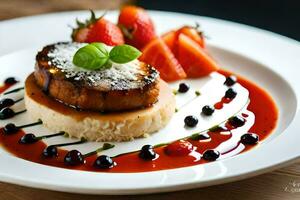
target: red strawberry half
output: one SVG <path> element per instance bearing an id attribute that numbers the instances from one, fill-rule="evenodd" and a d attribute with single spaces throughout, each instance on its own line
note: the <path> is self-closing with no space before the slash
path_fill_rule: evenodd
<path id="1" fill-rule="evenodd" d="M 141 49 L 154 38 L 156 37 L 154 26 L 150 17 L 147 12 L 143 9 L 139 7 L 133 6 L 126 6 L 121 9 L 118 21 L 118 25 L 121 29 L 124 35 L 126 43 L 136 47 L 136 48 Z"/>
<path id="2" fill-rule="evenodd" d="M 151 65 L 157 69 L 160 73 L 161 78 L 166 81 L 174 81 L 186 78 L 186 74 L 174 55 L 168 47 L 161 38 L 158 38 L 153 40 L 142 50 L 143 54 L 139 59 Z"/>
<path id="3" fill-rule="evenodd" d="M 218 65 L 217 64 L 207 53 L 199 44 L 189 37 L 184 34 L 180 34 L 178 38 L 178 44 L 177 48 L 178 52 L 177 58 L 179 62 L 183 67 L 188 77 L 193 78 L 201 77 L 205 76 L 218 69 Z"/>
<path id="4" fill-rule="evenodd" d="M 113 46 L 117 45 L 124 44 L 124 40 L 123 35 L 119 27 L 107 20 L 102 16 L 98 18 L 96 18 L 95 14 L 92 10 L 91 13 L 91 18 L 85 21 L 86 22 L 81 22 L 77 20 L 77 27 L 73 29 L 72 36 L 73 41 L 80 42 L 85 42 L 89 43 L 96 42 L 100 42 Z"/>

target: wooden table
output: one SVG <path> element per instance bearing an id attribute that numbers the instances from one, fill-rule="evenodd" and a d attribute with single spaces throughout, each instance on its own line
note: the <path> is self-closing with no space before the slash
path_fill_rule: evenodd
<path id="1" fill-rule="evenodd" d="M 138 196 L 103 196 L 83 195 L 66 193 L 43 190 L 35 189 L 4 183 L 0 183 L 0 200 L 8 200 L 12 199 L 19 200 L 46 200 L 50 199 L 61 200 L 75 200 L 80 199 L 91 200 L 95 199 L 109 200 L 122 199 L 126 200 L 139 198 L 143 198 L 144 200 L 157 199 L 183 199 L 185 198 L 201 200 L 208 199 L 212 200 L 227 199 L 233 200 L 237 199 L 250 200 L 266 200 L 270 199 L 275 200 L 293 200 L 300 199 L 300 162 L 273 172 L 262 175 L 241 181 L 215 186 L 198 189 L 168 193 L 148 195 Z M 82 1 L 74 0 L 0 0 L 0 20 L 23 16 L 58 11 L 88 9 L 110 9 L 117 8 L 122 4 L 133 1 L 127 0 L 86 0 Z"/>

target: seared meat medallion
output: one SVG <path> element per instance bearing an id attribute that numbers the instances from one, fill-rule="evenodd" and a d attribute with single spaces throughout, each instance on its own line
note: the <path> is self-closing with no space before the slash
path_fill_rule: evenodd
<path id="1" fill-rule="evenodd" d="M 157 101 L 159 91 L 158 84 L 159 74 L 153 67 L 137 60 L 124 64 L 119 64 L 113 63 L 112 68 L 91 71 L 76 67 L 72 62 L 72 57 L 77 50 L 86 44 L 69 42 L 70 43 L 59 43 L 46 46 L 37 54 L 35 70 L 34 74 L 38 85 L 53 98 L 65 104 L 79 109 L 105 112 L 131 110 L 150 106 Z"/>

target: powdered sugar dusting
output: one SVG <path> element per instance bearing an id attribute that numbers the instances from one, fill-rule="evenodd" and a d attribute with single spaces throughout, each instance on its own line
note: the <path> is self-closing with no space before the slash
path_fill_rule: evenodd
<path id="1" fill-rule="evenodd" d="M 143 81 L 143 78 L 147 80 L 154 77 L 148 77 L 145 71 L 141 69 L 138 59 L 133 61 L 125 64 L 121 64 L 113 63 L 112 67 L 108 69 L 94 70 L 89 70 L 78 67 L 74 65 L 72 61 L 74 55 L 78 49 L 86 45 L 85 43 L 68 43 L 61 43 L 55 44 L 53 49 L 48 52 L 48 55 L 50 64 L 54 65 L 58 68 L 65 73 L 66 78 L 74 79 L 72 80 L 77 81 L 83 81 L 89 85 L 105 90 L 117 90 L 128 89 L 141 88 L 145 85 L 145 81 Z M 157 73 L 155 79 L 158 75 Z"/>

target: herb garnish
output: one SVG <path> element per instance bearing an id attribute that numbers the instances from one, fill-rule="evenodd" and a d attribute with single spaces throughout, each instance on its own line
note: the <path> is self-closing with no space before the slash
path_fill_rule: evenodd
<path id="1" fill-rule="evenodd" d="M 141 52 L 135 48 L 129 45 L 123 44 L 125 45 L 119 45 L 114 47 L 109 51 L 107 46 L 103 43 L 91 43 L 79 49 L 78 50 L 75 54 L 73 58 L 73 62 L 76 66 L 87 69 L 91 70 L 95 70 L 99 69 L 108 68 L 111 66 L 112 62 L 116 63 L 121 64 L 127 63 L 137 58 L 141 55 Z"/>

